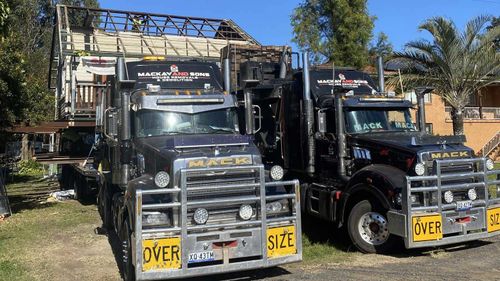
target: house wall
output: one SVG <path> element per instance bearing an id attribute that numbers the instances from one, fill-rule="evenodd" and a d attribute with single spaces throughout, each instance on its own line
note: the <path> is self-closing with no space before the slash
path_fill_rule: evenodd
<path id="1" fill-rule="evenodd" d="M 477 152 L 492 138 L 500 131 L 500 120 L 466 120 L 464 122 L 464 129 L 467 140 L 466 145 L 472 148 Z M 449 118 L 449 113 L 445 113 L 445 105 L 441 98 L 436 95 L 432 95 L 430 103 L 426 103 L 426 123 L 432 123 L 433 131 L 434 135 L 449 135 L 453 134 L 453 127 L 452 122 Z M 500 107 L 500 87 L 490 87 L 487 96 L 491 98 L 492 103 L 482 103 L 486 106 Z M 491 93 L 497 93 L 495 94 L 489 94 Z"/>

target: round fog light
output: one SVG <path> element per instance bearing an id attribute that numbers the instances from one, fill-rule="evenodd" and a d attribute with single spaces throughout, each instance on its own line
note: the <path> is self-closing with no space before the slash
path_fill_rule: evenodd
<path id="1" fill-rule="evenodd" d="M 424 175 L 425 171 L 425 165 L 422 163 L 417 163 L 414 170 L 417 175 L 420 176 Z"/>
<path id="2" fill-rule="evenodd" d="M 252 217 L 253 213 L 253 208 L 249 205 L 245 205 L 247 204 L 243 205 L 242 205 L 239 210 L 239 214 L 240 218 L 244 220 L 248 220 Z"/>
<path id="3" fill-rule="evenodd" d="M 195 212 L 193 218 L 196 224 L 204 224 L 207 222 L 209 215 L 207 210 L 203 208 L 199 208 L 195 210 Z"/>
<path id="4" fill-rule="evenodd" d="M 450 191 L 446 191 L 444 194 L 444 199 L 446 203 L 452 203 L 453 201 L 453 197 L 454 199 L 453 193 Z"/>
<path id="5" fill-rule="evenodd" d="M 155 176 L 154 181 L 157 186 L 161 188 L 165 188 L 169 184 L 170 178 L 168 173 L 164 171 L 159 171 Z"/>
<path id="6" fill-rule="evenodd" d="M 270 175 L 273 180 L 277 181 L 282 179 L 284 175 L 284 171 L 282 167 L 278 165 L 276 165 L 272 167 L 270 171 Z"/>
<path id="7" fill-rule="evenodd" d="M 486 161 L 486 166 L 487 170 L 493 170 L 495 165 L 493 160 L 489 158 Z"/>
<path id="8" fill-rule="evenodd" d="M 468 194 L 469 199 L 472 200 L 476 200 L 477 198 L 477 193 L 475 189 L 469 189 L 467 194 Z"/>

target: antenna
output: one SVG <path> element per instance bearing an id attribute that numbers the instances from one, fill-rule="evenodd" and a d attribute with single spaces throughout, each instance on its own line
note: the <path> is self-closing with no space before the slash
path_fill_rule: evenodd
<path id="1" fill-rule="evenodd" d="M 335 84 L 335 64 L 333 60 L 332 61 L 332 84 L 331 95 L 334 95 L 335 91 L 334 92 Z"/>

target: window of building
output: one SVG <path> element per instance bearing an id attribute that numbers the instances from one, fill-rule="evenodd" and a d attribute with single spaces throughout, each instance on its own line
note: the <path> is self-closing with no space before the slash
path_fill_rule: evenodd
<path id="1" fill-rule="evenodd" d="M 431 134 L 433 134 L 433 124 L 431 123 L 426 123 L 425 125 L 425 129 L 426 133 Z"/>
<path id="2" fill-rule="evenodd" d="M 428 93 L 429 94 L 425 94 L 424 97 L 424 102 L 427 103 L 432 103 L 432 94 Z"/>
<path id="3" fill-rule="evenodd" d="M 416 104 L 418 103 L 415 91 L 404 92 L 405 99 L 410 101 L 414 104 Z M 432 103 L 432 94 L 426 94 L 424 97 L 424 102 L 427 103 Z"/>

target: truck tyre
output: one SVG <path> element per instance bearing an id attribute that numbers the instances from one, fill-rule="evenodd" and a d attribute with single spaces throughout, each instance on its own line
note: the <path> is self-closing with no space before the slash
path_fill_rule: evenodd
<path id="1" fill-rule="evenodd" d="M 394 236 L 389 233 L 387 223 L 386 213 L 387 211 L 380 207 L 378 205 L 367 200 L 364 200 L 359 202 L 352 208 L 348 218 L 348 233 L 351 240 L 356 247 L 363 253 L 388 253 L 396 243 Z"/>
<path id="2" fill-rule="evenodd" d="M 80 186 L 81 182 L 80 179 L 75 177 L 74 179 L 73 177 L 73 184 L 74 196 L 75 200 L 80 201 L 81 201 L 83 197 L 82 194 L 82 187 Z"/>
<path id="3" fill-rule="evenodd" d="M 132 255 L 132 246 L 131 248 L 132 239 L 131 235 L 132 233 L 131 229 L 129 225 L 128 219 L 125 219 L 123 226 L 121 230 L 120 236 L 121 242 L 122 240 L 123 254 L 122 267 L 123 277 L 125 281 L 135 281 L 135 268 L 133 264 Z"/>
<path id="4" fill-rule="evenodd" d="M 98 199 L 98 207 L 101 218 L 103 222 L 103 227 L 109 230 L 113 229 L 113 219 L 111 207 L 112 204 L 110 196 L 108 194 L 108 189 L 107 189 L 105 184 L 101 186 L 100 186 L 99 190 Z"/>

